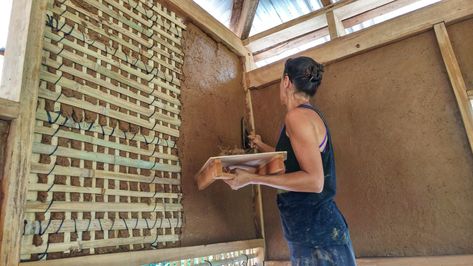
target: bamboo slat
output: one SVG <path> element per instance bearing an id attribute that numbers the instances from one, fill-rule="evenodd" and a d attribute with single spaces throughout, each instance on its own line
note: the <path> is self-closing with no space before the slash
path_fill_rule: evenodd
<path id="1" fill-rule="evenodd" d="M 130 158 L 93 152 L 89 152 L 51 145 L 39 143 L 33 143 L 33 153 L 43 154 L 47 155 L 54 154 L 58 156 L 62 156 L 67 157 L 84 160 L 88 160 L 112 164 L 139 168 L 143 169 L 163 171 L 174 172 L 180 172 L 182 168 L 178 165 L 173 165 L 135 159 L 130 159 Z"/>
<path id="2" fill-rule="evenodd" d="M 31 202 L 31 201 L 26 204 L 25 212 L 43 212 L 47 211 L 52 212 L 87 212 L 94 211 L 98 212 L 102 211 L 115 212 L 125 212 L 129 211 L 136 212 L 153 212 L 158 211 L 163 212 L 182 211 L 182 204 L 166 203 L 165 204 L 156 202 L 148 204 L 144 203 L 132 203 L 110 202 L 62 202 L 58 201 L 42 202 Z"/>
<path id="3" fill-rule="evenodd" d="M 71 127 L 69 128 L 79 129 L 91 131 L 110 136 L 114 136 L 120 138 L 135 140 L 150 144 L 155 145 L 165 146 L 174 148 L 176 143 L 174 141 L 162 138 L 161 138 L 156 134 L 146 137 L 140 134 L 135 134 L 131 132 L 125 132 L 117 128 L 113 128 L 106 126 L 101 126 L 97 123 L 92 124 L 85 122 L 75 122 L 71 119 L 66 118 L 60 114 L 54 113 L 50 113 L 51 119 L 62 126 Z M 46 122 L 48 122 L 48 116 L 46 111 L 42 110 L 38 110 L 36 114 L 36 119 Z"/>
<path id="4" fill-rule="evenodd" d="M 55 165 L 42 164 L 38 163 L 32 163 L 31 168 L 31 173 L 42 174 L 67 175 L 76 176 L 82 178 L 86 177 L 99 178 L 104 178 L 113 180 L 122 181 L 142 182 L 152 184 L 157 184 L 180 185 L 180 179 L 163 178 L 152 176 L 147 176 L 132 174 L 108 171 L 102 170 L 88 169 L 72 167 L 67 167 Z"/>
<path id="5" fill-rule="evenodd" d="M 146 229 L 167 228 L 178 227 L 182 224 L 182 220 L 165 218 L 159 218 L 155 219 L 119 219 L 115 220 L 105 219 L 63 220 L 40 221 L 34 220 L 26 220 L 24 227 L 24 235 L 44 234 L 55 233 L 95 231 L 111 230 L 138 229 Z"/>

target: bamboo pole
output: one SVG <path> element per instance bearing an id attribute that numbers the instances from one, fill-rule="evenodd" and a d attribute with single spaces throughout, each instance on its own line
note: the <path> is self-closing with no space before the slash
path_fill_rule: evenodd
<path id="1" fill-rule="evenodd" d="M 105 210 L 108 212 L 125 212 L 129 211 L 134 212 L 155 212 L 182 211 L 182 205 L 175 203 L 160 203 L 156 202 L 148 204 L 144 203 L 132 203 L 110 202 L 60 202 L 62 201 L 40 202 L 27 202 L 26 205 L 25 212 L 45 212 L 46 210 L 52 212 L 89 212 L 93 211 L 100 212 Z"/>

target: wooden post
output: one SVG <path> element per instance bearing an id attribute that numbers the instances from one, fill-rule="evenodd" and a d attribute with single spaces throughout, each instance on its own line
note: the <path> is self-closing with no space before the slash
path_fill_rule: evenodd
<path id="1" fill-rule="evenodd" d="M 3 199 L 1 204 L 0 227 L 0 265 L 19 265 L 20 238 L 23 230 L 24 207 L 26 200 L 28 176 L 30 168 L 30 157 L 32 153 L 32 147 L 35 118 L 35 112 L 37 101 L 43 40 L 43 33 L 45 25 L 46 0 L 17 0 L 13 1 L 12 20 L 7 48 L 7 55 L 10 50 L 14 41 L 14 46 L 22 47 L 21 52 L 18 56 L 15 66 L 22 65 L 21 74 L 10 82 L 7 89 L 19 91 L 20 108 L 18 117 L 11 122 L 10 130 L 7 142 L 5 164 L 3 171 L 2 186 Z"/>
<path id="2" fill-rule="evenodd" d="M 457 60 L 454 53 L 444 21 L 434 25 L 434 29 L 443 59 L 447 70 L 454 93 L 457 101 L 470 145 L 473 153 L 473 108 L 469 100 L 467 93 L 467 88 L 464 80 Z"/>
<path id="3" fill-rule="evenodd" d="M 267 253 L 266 244 L 264 224 L 264 219 L 263 204 L 261 187 L 262 186 L 258 185 L 253 186 L 255 210 L 256 225 L 259 232 L 258 238 L 259 236 L 264 240 L 264 245 L 262 254 L 258 257 L 264 262 Z M 245 92 L 246 102 L 245 100 L 249 124 L 249 128 L 250 134 L 256 134 L 255 125 L 253 109 L 252 105 L 251 92 L 248 87 L 248 83 L 246 77 L 247 70 L 248 64 L 247 62 L 252 61 L 252 58 L 244 57 L 245 62 L 243 64 L 243 87 Z"/>
<path id="4" fill-rule="evenodd" d="M 332 9 L 326 13 L 327 22 L 329 30 L 330 38 L 333 39 L 340 37 L 344 35 L 345 35 L 345 29 L 342 22 L 337 16 Z"/>

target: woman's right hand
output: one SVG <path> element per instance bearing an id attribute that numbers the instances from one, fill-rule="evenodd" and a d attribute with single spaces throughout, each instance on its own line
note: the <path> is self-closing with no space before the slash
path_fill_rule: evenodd
<path id="1" fill-rule="evenodd" d="M 263 143 L 260 135 L 252 134 L 247 137 L 250 139 L 252 149 L 253 148 L 260 148 L 262 143 Z"/>

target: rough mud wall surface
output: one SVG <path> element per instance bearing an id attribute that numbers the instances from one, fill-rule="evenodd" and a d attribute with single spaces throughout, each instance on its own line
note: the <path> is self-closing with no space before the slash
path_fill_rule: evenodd
<path id="1" fill-rule="evenodd" d="M 180 158 L 182 163 L 182 182 L 185 225 L 182 234 L 182 245 L 195 245 L 256 238 L 253 219 L 251 188 L 247 188 L 240 191 L 231 191 L 224 182 L 217 181 L 203 191 L 198 191 L 193 178 L 200 168 L 210 156 L 216 156 L 219 152 L 218 145 L 230 146 L 235 145 L 240 145 L 240 120 L 245 111 L 244 96 L 241 82 L 242 70 L 238 58 L 225 47 L 215 42 L 194 25 L 190 24 L 184 34 L 184 48 L 185 58 L 183 67 L 184 79 L 181 96 L 182 108 L 181 116 L 182 120 L 181 135 L 178 145 Z"/>
<path id="2" fill-rule="evenodd" d="M 0 173 L 0 183 L 3 179 L 3 169 L 5 161 L 5 152 L 7 141 L 9 131 L 9 127 L 10 123 L 9 121 L 0 120 L 0 169 L 2 169 Z M 0 203 L 3 199 L 3 194 L 1 191 L 3 191 L 1 188 L 0 191 Z"/>
<path id="3" fill-rule="evenodd" d="M 459 112 L 433 32 L 428 32 L 328 66 L 316 102 L 326 115 L 333 135 L 337 166 L 338 190 L 337 203 L 348 220 L 357 256 L 410 256 L 456 254 L 469 254 L 473 252 L 473 169 L 473 158 Z M 283 110 L 274 103 L 278 101 L 277 85 L 253 92 L 253 100 L 257 131 L 274 144 L 278 121 L 271 119 L 275 112 Z M 265 192 L 265 215 L 270 259 L 287 259 L 287 250 L 278 227 L 278 215 L 274 200 L 274 192 Z"/>
<path id="4" fill-rule="evenodd" d="M 447 28 L 449 35 L 455 54 L 460 66 L 462 73 L 465 82 L 468 89 L 473 89 L 473 29 L 473 18 L 465 21 L 449 26 Z"/>

